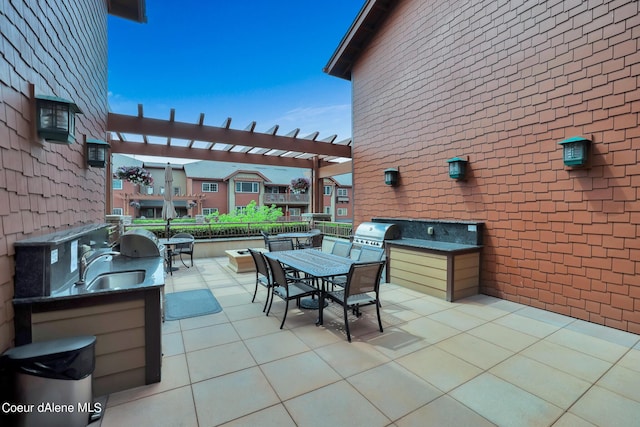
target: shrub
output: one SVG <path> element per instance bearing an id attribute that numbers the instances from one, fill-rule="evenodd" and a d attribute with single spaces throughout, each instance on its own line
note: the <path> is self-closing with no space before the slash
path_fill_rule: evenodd
<path id="1" fill-rule="evenodd" d="M 308 222 L 270 222 L 248 223 L 211 223 L 207 224 L 179 223 L 175 223 L 171 222 L 170 233 L 172 235 L 183 232 L 192 234 L 197 239 L 206 239 L 232 237 L 243 237 L 260 236 L 262 231 L 272 234 L 291 232 L 308 231 Z M 166 221 L 159 223 L 155 221 L 146 225 L 138 224 L 138 228 L 143 228 L 153 233 L 160 238 L 166 237 Z"/>
<path id="2" fill-rule="evenodd" d="M 206 217 L 210 222 L 223 223 L 238 223 L 261 222 L 267 221 L 272 222 L 276 221 L 284 215 L 281 208 L 274 206 L 276 205 L 266 206 L 258 206 L 256 201 L 252 200 L 246 207 L 244 210 L 226 214 L 220 214 L 216 212 Z"/>

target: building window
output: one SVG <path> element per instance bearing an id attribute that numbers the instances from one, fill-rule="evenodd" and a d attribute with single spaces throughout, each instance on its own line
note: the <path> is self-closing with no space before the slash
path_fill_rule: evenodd
<path id="1" fill-rule="evenodd" d="M 279 192 L 279 187 L 273 186 L 269 186 L 271 187 L 265 187 L 265 193 L 272 194 L 278 194 Z"/>
<path id="2" fill-rule="evenodd" d="M 235 187 L 235 191 L 238 193 L 259 193 L 259 183 L 257 182 L 236 182 Z"/>
<path id="3" fill-rule="evenodd" d="M 235 213 L 238 214 L 242 214 L 246 213 L 246 206 L 235 206 Z"/>
<path id="4" fill-rule="evenodd" d="M 212 182 L 203 182 L 202 185 L 202 192 L 218 192 L 218 183 Z"/>
<path id="5" fill-rule="evenodd" d="M 174 187 L 173 190 L 173 195 L 175 196 L 179 196 L 180 194 L 180 187 Z"/>
<path id="6" fill-rule="evenodd" d="M 122 190 L 123 188 L 123 180 L 119 179 L 113 179 L 112 182 L 112 189 L 115 190 Z"/>
<path id="7" fill-rule="evenodd" d="M 327 214 L 331 214 L 331 206 L 325 206 L 324 209 L 324 213 Z"/>
<path id="8" fill-rule="evenodd" d="M 324 186 L 324 190 L 323 194 L 326 195 L 331 195 L 332 193 L 332 186 Z"/>
<path id="9" fill-rule="evenodd" d="M 347 197 L 348 195 L 348 190 L 345 188 L 338 188 L 337 191 L 337 196 L 340 197 Z"/>
<path id="10" fill-rule="evenodd" d="M 346 216 L 348 215 L 347 208 L 338 208 L 337 211 L 337 216 Z"/>
<path id="11" fill-rule="evenodd" d="M 113 208 L 112 210 L 112 214 L 115 215 L 123 215 L 123 208 Z"/>
<path id="12" fill-rule="evenodd" d="M 202 211 L 203 215 L 207 216 L 218 212 L 219 211 L 218 208 L 203 208 Z"/>
<path id="13" fill-rule="evenodd" d="M 289 208 L 289 213 L 290 217 L 300 217 L 301 215 L 301 209 L 299 208 Z"/>

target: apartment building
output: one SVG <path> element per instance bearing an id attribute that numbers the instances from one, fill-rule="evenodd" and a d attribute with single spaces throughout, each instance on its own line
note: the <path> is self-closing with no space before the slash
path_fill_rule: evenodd
<path id="1" fill-rule="evenodd" d="M 343 174 L 334 176 L 330 178 L 325 178 L 323 188 L 323 205 L 324 213 L 332 215 L 332 220 L 338 222 L 351 222 L 353 211 L 353 191 L 352 174 Z"/>
<path id="2" fill-rule="evenodd" d="M 292 191 L 290 187 L 291 181 L 297 178 L 310 178 L 311 170 L 300 168 L 208 161 L 200 161 L 184 164 L 171 164 L 173 172 L 173 187 L 169 189 L 165 188 L 164 173 L 166 163 L 145 162 L 125 155 L 115 154 L 112 157 L 112 167 L 114 171 L 123 166 L 134 166 L 143 168 L 151 174 L 154 182 L 150 185 L 140 185 L 112 177 L 113 199 L 113 214 L 129 215 L 135 218 L 160 218 L 165 191 L 172 191 L 175 208 L 179 217 L 194 217 L 198 215 L 206 216 L 216 212 L 223 214 L 242 209 L 254 200 L 260 205 L 281 207 L 286 219 L 299 219 L 302 214 L 311 212 L 311 191 Z M 324 212 L 331 214 L 335 221 L 351 221 L 352 184 L 350 174 L 325 179 L 324 192 Z"/>

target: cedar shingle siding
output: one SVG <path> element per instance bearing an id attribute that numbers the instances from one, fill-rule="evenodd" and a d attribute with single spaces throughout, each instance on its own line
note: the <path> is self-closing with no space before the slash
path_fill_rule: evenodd
<path id="1" fill-rule="evenodd" d="M 106 139 L 107 97 L 107 10 L 105 1 L 79 0 L 74 2 L 5 0 L 0 8 L 0 352 L 13 345 L 13 299 L 14 242 L 36 234 L 48 233 L 71 226 L 105 221 L 105 169 L 87 168 L 84 152 L 84 135 L 102 140 Z M 33 118 L 29 106 L 29 83 L 33 83 L 37 94 L 58 96 L 74 101 L 84 113 L 76 116 L 76 143 L 70 145 L 38 144 L 30 137 Z"/>

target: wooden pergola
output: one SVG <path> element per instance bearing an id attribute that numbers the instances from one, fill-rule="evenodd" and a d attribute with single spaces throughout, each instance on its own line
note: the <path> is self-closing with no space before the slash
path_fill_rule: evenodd
<path id="1" fill-rule="evenodd" d="M 137 116 L 108 113 L 107 131 L 111 134 L 110 143 L 112 153 L 180 158 L 198 160 L 208 160 L 305 168 L 312 170 L 312 210 L 320 213 L 322 209 L 322 182 L 323 178 L 352 172 L 352 155 L 351 138 L 336 142 L 337 135 L 318 140 L 319 131 L 300 138 L 298 128 L 284 135 L 277 135 L 280 126 L 276 125 L 263 133 L 255 131 L 256 122 L 252 122 L 244 129 L 231 129 L 231 118 L 227 118 L 221 126 L 204 125 L 204 113 L 201 113 L 197 123 L 175 122 L 175 110 L 171 109 L 168 120 L 144 117 L 143 106 L 139 103 Z M 107 199 L 107 211 L 111 210 L 111 194 Z M 110 165 L 107 173 L 111 174 Z"/>

